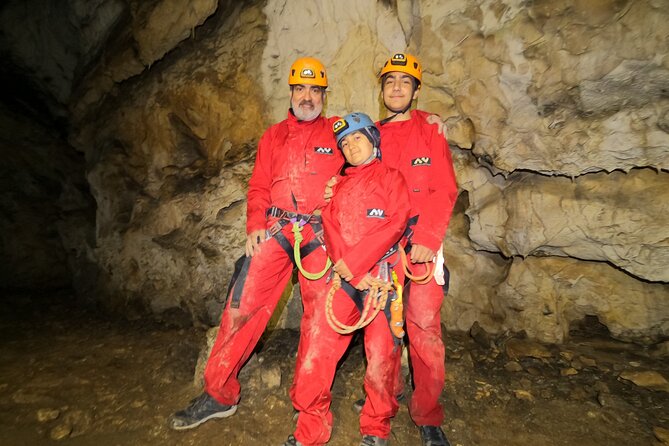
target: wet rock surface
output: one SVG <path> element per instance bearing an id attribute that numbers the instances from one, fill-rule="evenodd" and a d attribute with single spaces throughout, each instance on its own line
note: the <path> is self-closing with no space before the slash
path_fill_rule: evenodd
<path id="1" fill-rule="evenodd" d="M 207 343 L 204 330 L 167 328 L 144 322 L 119 322 L 72 307 L 70 295 L 52 297 L 7 296 L 3 301 L 0 322 L 0 427 L 4 445 L 37 445 L 58 443 L 70 445 L 236 445 L 281 444 L 293 428 L 293 409 L 287 392 L 292 380 L 298 334 L 290 330 L 276 330 L 264 336 L 261 346 L 241 372 L 243 395 L 237 414 L 229 419 L 208 422 L 195 430 L 174 433 L 167 426 L 167 417 L 200 392 L 192 383 L 198 355 Z M 476 337 L 487 340 L 484 346 L 467 333 L 447 333 L 447 380 L 443 400 L 447 416 L 444 427 L 453 445 L 569 445 L 666 444 L 669 430 L 669 393 L 634 384 L 629 378 L 647 377 L 654 386 L 668 375 L 669 361 L 654 356 L 652 348 L 616 341 L 610 338 L 573 332 L 570 343 L 562 345 L 540 345 L 513 334 L 492 336 L 479 329 Z M 352 406 L 362 395 L 364 364 L 362 346 L 358 338 L 342 363 L 333 388 L 335 423 L 331 446 L 355 445 L 359 440 L 357 415 Z M 420 439 L 403 403 L 393 423 L 392 445 L 417 445 Z M 562 374 L 562 370 L 574 369 L 577 374 Z"/>

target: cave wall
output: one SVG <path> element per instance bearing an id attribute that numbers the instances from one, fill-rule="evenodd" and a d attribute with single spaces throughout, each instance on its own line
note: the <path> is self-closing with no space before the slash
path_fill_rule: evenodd
<path id="1" fill-rule="evenodd" d="M 70 93 L 52 94 L 67 105 L 70 144 L 85 155 L 87 179 L 97 206 L 93 242 L 80 237 L 78 251 L 90 252 L 96 266 L 96 297 L 128 315 L 150 312 L 165 319 L 215 324 L 234 259 L 242 253 L 246 184 L 252 168 L 255 145 L 266 126 L 283 118 L 290 99 L 285 77 L 294 58 L 313 54 L 326 64 L 331 83 L 326 108 L 328 116 L 362 109 L 377 119 L 381 110 L 376 74 L 391 52 L 407 50 L 417 55 L 424 66 L 424 84 L 417 105 L 446 119 L 461 193 L 445 245 L 445 256 L 452 272 L 451 290 L 443 308 L 443 319 L 448 329 L 467 330 L 476 320 L 490 332 L 525 330 L 532 338 L 559 343 L 568 336 L 570 324 L 590 314 L 598 317 L 617 338 L 647 343 L 669 336 L 669 222 L 666 200 L 669 189 L 669 0 L 526 1 L 514 0 L 432 0 L 291 2 L 227 2 L 168 0 L 138 3 L 96 1 L 97 11 L 121 11 L 107 16 L 103 50 L 74 66 L 89 67 L 72 77 Z M 79 48 L 99 48 L 90 41 Z M 13 60 L 30 61 L 16 53 Z"/>
<path id="2" fill-rule="evenodd" d="M 93 230 L 95 204 L 89 193 L 84 173 L 84 156 L 72 149 L 44 116 L 27 114 L 0 104 L 0 222 L 0 250 L 3 256 L 0 265 L 0 288 L 26 292 L 45 291 L 83 285 L 81 278 L 98 269 L 92 247 L 95 243 Z M 79 288 L 84 295 L 91 289 Z"/>

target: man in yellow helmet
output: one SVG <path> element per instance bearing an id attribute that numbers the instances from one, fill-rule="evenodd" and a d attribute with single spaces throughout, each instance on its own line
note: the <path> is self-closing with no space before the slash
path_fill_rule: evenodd
<path id="1" fill-rule="evenodd" d="M 442 243 L 457 196 L 457 187 L 453 165 L 447 142 L 439 132 L 438 127 L 427 123 L 428 114 L 419 110 L 411 110 L 412 101 L 418 98 L 422 80 L 422 69 L 418 59 L 406 53 L 396 53 L 386 61 L 380 73 L 382 99 L 389 115 L 378 124 L 383 142 L 383 163 L 400 171 L 406 179 L 410 196 L 412 210 L 407 233 L 407 253 L 413 268 L 434 262 L 441 257 Z M 448 276 L 442 262 L 437 262 L 434 277 L 427 283 L 408 282 L 405 289 L 404 306 L 413 378 L 415 388 L 409 406 L 410 415 L 420 429 L 423 446 L 449 446 L 441 426 L 443 419 L 443 409 L 438 400 L 443 390 L 445 377 L 445 352 L 441 334 L 440 311 Z"/>
<path id="2" fill-rule="evenodd" d="M 239 261 L 228 294 L 227 306 L 222 316 L 219 332 L 206 366 L 204 392 L 192 401 L 189 406 L 172 415 L 170 426 L 177 430 L 194 428 L 210 419 L 227 417 L 234 414 L 240 399 L 239 370 L 249 357 L 264 330 L 293 271 L 294 266 L 293 247 L 295 239 L 292 229 L 294 222 L 302 226 L 301 263 L 307 271 L 321 271 L 326 263 L 328 255 L 322 247 L 322 228 L 316 211 L 325 205 L 322 192 L 328 179 L 342 170 L 343 157 L 337 148 L 331 128 L 335 118 L 328 119 L 321 116 L 327 83 L 325 67 L 316 58 L 299 58 L 291 67 L 289 77 L 291 107 L 286 119 L 266 130 L 259 143 L 254 169 L 250 180 L 247 201 L 246 256 Z M 325 276 L 311 281 L 299 273 L 300 287 L 304 311 L 296 369 L 301 377 L 300 385 L 291 387 L 291 398 L 300 415 L 294 437 L 289 438 L 287 445 L 314 445 L 327 443 L 332 425 L 330 385 L 332 376 L 323 376 L 321 362 L 332 364 L 331 354 L 341 356 L 342 352 L 323 352 L 305 359 L 304 353 L 310 345 L 320 343 L 320 335 L 310 327 L 325 326 L 324 304 L 328 289 Z"/>

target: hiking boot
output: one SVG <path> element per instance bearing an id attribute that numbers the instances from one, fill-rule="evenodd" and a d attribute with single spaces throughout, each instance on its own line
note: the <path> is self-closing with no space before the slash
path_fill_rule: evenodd
<path id="1" fill-rule="evenodd" d="M 361 442 L 359 446 L 386 446 L 389 444 L 387 439 L 383 439 L 379 437 L 370 435 L 364 435 Z"/>
<path id="2" fill-rule="evenodd" d="M 178 430 L 184 430 L 194 428 L 211 419 L 218 418 L 225 418 L 234 414 L 237 409 L 237 405 L 225 405 L 218 402 L 206 392 L 196 398 L 190 401 L 189 406 L 182 410 L 175 412 L 172 416 L 169 424 L 171 429 Z"/>
<path id="3" fill-rule="evenodd" d="M 422 442 L 422 446 L 451 446 L 444 433 L 440 426 L 419 426 Z"/>
<path id="4" fill-rule="evenodd" d="M 291 434 L 290 436 L 289 434 L 287 441 L 281 446 L 302 446 L 302 443 L 301 443 L 295 439 L 295 437 Z"/>
<path id="5" fill-rule="evenodd" d="M 353 408 L 356 413 L 360 414 L 366 401 L 366 399 L 364 398 L 356 400 L 353 404 Z"/>

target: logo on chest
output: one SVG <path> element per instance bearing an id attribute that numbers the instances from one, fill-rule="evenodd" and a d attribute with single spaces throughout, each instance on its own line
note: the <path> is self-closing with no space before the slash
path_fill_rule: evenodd
<path id="1" fill-rule="evenodd" d="M 367 217 L 370 218 L 374 218 L 385 219 L 385 210 L 377 208 L 373 208 L 371 209 L 367 209 Z"/>
<path id="2" fill-rule="evenodd" d="M 411 161 L 411 165 L 412 167 L 425 166 L 430 166 L 431 164 L 431 158 L 429 157 L 418 157 L 420 158 L 416 158 Z"/>
<path id="3" fill-rule="evenodd" d="M 334 150 L 332 148 L 328 147 L 314 147 L 314 152 L 318 154 L 328 155 L 332 155 L 334 154 Z"/>

